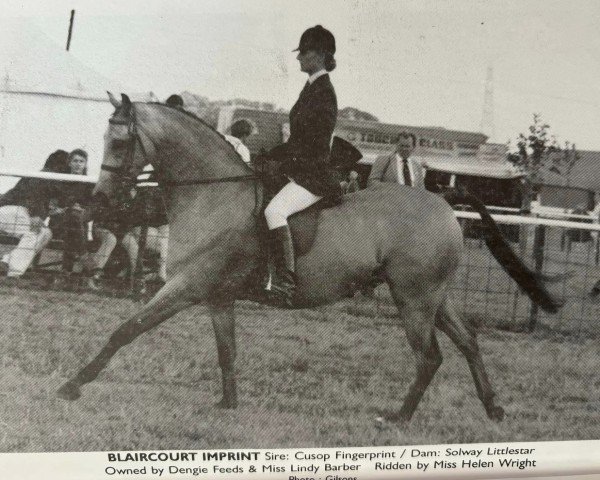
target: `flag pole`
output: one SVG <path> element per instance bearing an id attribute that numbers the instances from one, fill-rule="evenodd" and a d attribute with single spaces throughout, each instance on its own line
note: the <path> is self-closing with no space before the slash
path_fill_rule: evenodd
<path id="1" fill-rule="evenodd" d="M 73 25 L 74 21 L 75 10 L 71 10 L 69 26 L 67 42 L 66 46 L 66 50 L 69 51 L 71 41 Z"/>

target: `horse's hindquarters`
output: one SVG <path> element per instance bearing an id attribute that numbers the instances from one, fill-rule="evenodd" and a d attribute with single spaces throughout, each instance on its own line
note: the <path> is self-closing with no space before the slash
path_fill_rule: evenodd
<path id="1" fill-rule="evenodd" d="M 392 185 L 383 185 L 347 197 L 342 205 L 321 212 L 317 233 L 310 251 L 298 259 L 298 296 L 308 305 L 327 303 L 351 295 L 361 286 L 371 284 L 376 274 L 388 279 L 392 277 L 397 287 L 408 295 L 417 296 L 427 291 L 437 290 L 444 284 L 457 268 L 462 248 L 462 233 L 451 208 L 440 198 L 428 192 Z"/>

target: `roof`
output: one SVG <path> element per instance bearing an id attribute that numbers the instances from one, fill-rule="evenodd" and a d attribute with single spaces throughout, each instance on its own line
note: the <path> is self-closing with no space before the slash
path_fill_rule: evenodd
<path id="1" fill-rule="evenodd" d="M 125 91 L 122 86 L 110 80 L 78 60 L 74 55 L 55 43 L 34 26 L 22 19 L 6 19 L 0 19 L 0 92 L 8 92 L 35 95 L 44 94 L 54 96 L 103 101 L 107 101 L 106 90 L 120 91 Z"/>
<path id="2" fill-rule="evenodd" d="M 576 187 L 596 191 L 600 191 L 600 151 L 595 151 L 577 150 L 579 158 L 575 163 L 568 177 L 557 174 L 548 170 L 544 171 L 542 183 L 548 185 L 566 187 Z M 559 152 L 554 154 L 558 157 L 563 154 Z"/>

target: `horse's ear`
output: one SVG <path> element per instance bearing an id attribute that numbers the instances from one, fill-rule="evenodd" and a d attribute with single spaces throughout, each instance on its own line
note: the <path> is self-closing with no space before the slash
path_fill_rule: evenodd
<path id="1" fill-rule="evenodd" d="M 122 100 L 122 104 L 127 107 L 131 105 L 131 101 L 128 95 L 123 93 L 121 94 Z"/>
<path id="2" fill-rule="evenodd" d="M 121 107 L 121 102 L 118 101 L 113 94 L 109 91 L 107 91 L 110 103 L 117 109 Z"/>

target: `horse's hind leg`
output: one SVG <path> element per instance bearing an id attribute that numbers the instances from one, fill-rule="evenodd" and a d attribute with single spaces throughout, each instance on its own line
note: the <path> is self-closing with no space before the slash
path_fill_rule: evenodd
<path id="1" fill-rule="evenodd" d="M 121 325 L 111 336 L 109 341 L 96 357 L 87 365 L 72 379 L 68 381 L 58 390 L 57 395 L 61 398 L 67 400 L 76 400 L 81 396 L 80 387 L 94 380 L 120 348 L 130 343 L 141 334 L 153 328 L 174 315 L 181 310 L 191 305 L 191 301 L 183 298 L 182 285 L 175 282 L 171 282 L 164 286 L 150 302 L 142 308 L 142 310 Z"/>
<path id="2" fill-rule="evenodd" d="M 398 421 L 396 420 L 407 421 L 411 419 L 425 391 L 442 362 L 442 356 L 435 335 L 434 321 L 436 308 L 435 295 L 430 298 L 422 299 L 416 304 L 405 303 L 400 294 L 390 285 L 392 295 L 400 313 L 400 317 L 404 320 L 407 339 L 415 355 L 416 361 L 416 379 L 411 385 L 399 413 L 387 416 L 387 420 Z"/>
<path id="3" fill-rule="evenodd" d="M 500 422 L 504 417 L 504 411 L 501 407 L 494 404 L 494 394 L 481 357 L 475 333 L 466 328 L 461 318 L 447 299 L 441 305 L 436 318 L 436 326 L 448 336 L 466 358 L 475 383 L 478 396 L 483 404 L 489 418 Z"/>

